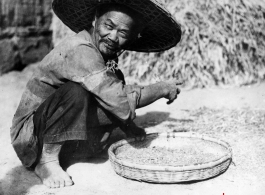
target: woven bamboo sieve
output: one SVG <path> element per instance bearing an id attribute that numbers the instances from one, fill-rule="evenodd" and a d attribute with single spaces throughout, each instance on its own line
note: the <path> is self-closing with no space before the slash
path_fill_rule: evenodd
<path id="1" fill-rule="evenodd" d="M 152 140 L 159 139 L 165 141 L 171 140 L 175 138 L 185 138 L 200 139 L 207 142 L 207 141 L 212 142 L 221 146 L 225 148 L 226 153 L 212 161 L 199 164 L 195 164 L 184 166 L 169 166 L 147 165 L 141 165 L 118 159 L 115 154 L 116 149 L 126 144 L 129 144 L 135 142 L 134 138 L 127 139 L 119 141 L 111 145 L 108 151 L 111 164 L 117 174 L 126 178 L 142 181 L 157 183 L 175 183 L 191 181 L 204 180 L 215 176 L 226 171 L 231 162 L 232 158 L 232 150 L 230 146 L 226 142 L 205 136 L 187 133 L 173 133 L 161 133 L 149 134 L 144 142 Z"/>

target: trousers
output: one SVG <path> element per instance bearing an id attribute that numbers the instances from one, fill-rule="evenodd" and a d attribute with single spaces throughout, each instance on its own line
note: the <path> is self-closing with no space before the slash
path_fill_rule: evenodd
<path id="1" fill-rule="evenodd" d="M 40 105 L 33 117 L 34 129 L 34 133 L 38 140 L 38 151 L 42 151 L 43 144 L 74 141 L 75 140 L 82 140 L 86 142 L 87 152 L 92 153 L 100 152 L 103 148 L 108 143 L 109 137 L 114 128 L 119 127 L 119 122 L 117 118 L 99 105 L 94 96 L 79 84 L 70 81 L 59 88 Z M 40 157 L 41 153 L 37 155 Z"/>

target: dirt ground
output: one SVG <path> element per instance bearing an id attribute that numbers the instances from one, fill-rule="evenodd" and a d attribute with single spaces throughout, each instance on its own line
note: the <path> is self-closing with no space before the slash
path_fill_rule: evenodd
<path id="1" fill-rule="evenodd" d="M 135 181 L 123 178 L 116 174 L 112 168 L 106 151 L 96 157 L 83 162 L 74 164 L 66 170 L 72 177 L 75 183 L 73 186 L 61 189 L 49 189 L 45 187 L 34 173 L 23 168 L 14 151 L 10 143 L 9 129 L 10 129 L 12 118 L 18 104 L 26 83 L 31 74 L 35 66 L 34 65 L 29 67 L 22 72 L 12 72 L 0 77 L 0 143 L 1 152 L 0 159 L 0 195 L 18 195 L 22 194 L 33 195 L 70 195 L 74 194 L 79 195 L 95 194 L 96 195 L 115 194 L 140 195 L 152 194 L 157 195 L 163 194 L 202 195 L 247 195 L 251 194 L 260 195 L 265 195 L 265 123 L 265 83 L 237 88 L 233 87 L 187 90 L 183 90 L 177 101 L 170 105 L 166 105 L 166 100 L 160 100 L 145 108 L 137 110 L 137 124 L 146 128 L 147 133 L 177 130 L 181 130 L 196 132 L 221 139 L 227 142 L 231 145 L 233 152 L 233 162 L 225 173 L 211 179 L 199 182 L 194 182 L 182 184 L 155 184 Z M 122 138 L 123 134 L 118 131 L 112 136 L 112 142 Z M 184 122 L 185 121 L 192 121 L 193 126 Z"/>

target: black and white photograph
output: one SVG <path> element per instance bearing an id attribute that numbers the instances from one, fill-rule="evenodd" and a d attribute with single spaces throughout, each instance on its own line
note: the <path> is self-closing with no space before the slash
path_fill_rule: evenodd
<path id="1" fill-rule="evenodd" d="M 0 195 L 265 195 L 265 0 L 86 0 L 0 0 Z"/>

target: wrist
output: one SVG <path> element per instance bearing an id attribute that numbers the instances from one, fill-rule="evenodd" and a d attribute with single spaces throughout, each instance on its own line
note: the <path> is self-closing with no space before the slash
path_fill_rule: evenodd
<path id="1" fill-rule="evenodd" d="M 162 96 L 162 97 L 166 97 L 168 94 L 169 93 L 167 85 L 164 81 L 162 81 L 158 83 L 159 85 L 159 90 Z"/>

